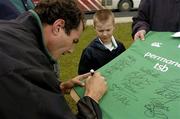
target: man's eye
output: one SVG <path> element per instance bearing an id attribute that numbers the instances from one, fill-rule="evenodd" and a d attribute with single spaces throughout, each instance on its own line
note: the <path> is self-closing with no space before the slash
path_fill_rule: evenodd
<path id="1" fill-rule="evenodd" d="M 79 41 L 79 39 L 74 39 L 73 42 L 75 44 L 77 44 Z"/>

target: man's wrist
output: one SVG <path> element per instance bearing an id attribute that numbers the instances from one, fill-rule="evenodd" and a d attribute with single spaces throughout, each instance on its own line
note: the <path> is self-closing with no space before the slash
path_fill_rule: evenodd
<path id="1" fill-rule="evenodd" d="M 99 99 L 95 96 L 94 97 L 92 93 L 92 95 L 90 94 L 86 94 L 86 92 L 84 96 L 90 97 L 92 99 L 97 103 L 99 103 Z"/>

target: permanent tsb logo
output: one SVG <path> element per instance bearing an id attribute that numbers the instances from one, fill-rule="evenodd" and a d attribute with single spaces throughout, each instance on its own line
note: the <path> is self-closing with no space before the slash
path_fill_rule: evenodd
<path id="1" fill-rule="evenodd" d="M 174 66 L 175 67 L 180 68 L 180 63 L 176 61 L 162 57 L 157 55 L 150 52 L 148 52 L 144 54 L 144 57 L 148 59 L 155 60 L 161 63 L 156 63 L 153 68 L 162 72 L 167 72 L 169 68 L 168 69 L 168 65 Z"/>
<path id="2" fill-rule="evenodd" d="M 154 42 L 150 45 L 153 47 L 161 47 L 162 43 L 158 42 Z"/>

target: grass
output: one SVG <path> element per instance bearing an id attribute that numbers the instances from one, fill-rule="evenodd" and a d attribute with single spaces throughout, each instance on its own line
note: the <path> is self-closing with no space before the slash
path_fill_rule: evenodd
<path id="1" fill-rule="evenodd" d="M 78 65 L 80 58 L 82 50 L 92 41 L 96 36 L 95 32 L 92 26 L 87 26 L 85 30 L 81 36 L 80 41 L 76 46 L 74 52 L 72 54 L 66 55 L 61 57 L 59 61 L 60 67 L 60 79 L 63 80 L 67 80 L 71 78 L 76 76 L 77 75 Z M 114 34 L 115 38 L 119 40 L 125 45 L 126 49 L 132 44 L 131 33 L 131 23 L 120 23 L 122 24 L 118 24 L 114 25 L 116 26 L 113 36 Z M 68 103 L 74 112 L 76 112 L 77 108 L 76 109 L 75 103 L 71 97 L 67 95 L 66 98 L 68 102 Z"/>

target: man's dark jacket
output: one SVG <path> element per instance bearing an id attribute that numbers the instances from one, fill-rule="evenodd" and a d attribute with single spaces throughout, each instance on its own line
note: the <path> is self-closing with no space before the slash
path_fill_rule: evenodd
<path id="1" fill-rule="evenodd" d="M 125 49 L 124 45 L 120 42 L 116 40 L 117 46 L 117 48 L 112 50 L 113 51 L 111 51 L 104 46 L 97 37 L 96 39 L 95 39 L 83 50 L 79 64 L 78 74 L 83 74 L 88 72 L 92 69 L 96 70 L 98 69 L 109 62 L 110 61 L 119 55 L 123 52 L 125 51 Z"/>
<path id="2" fill-rule="evenodd" d="M 132 36 L 134 36 L 136 32 L 143 29 L 144 30 L 147 32 L 151 30 L 152 31 L 168 31 L 175 32 L 180 31 L 180 0 L 141 0 L 140 6 L 139 7 L 137 16 L 133 18 L 132 31 Z"/>
<path id="3" fill-rule="evenodd" d="M 39 18 L 34 11 L 26 12 L 14 20 L 8 21 L 0 21 L 0 119 L 97 119 L 101 119 L 101 112 L 99 108 L 98 104 L 89 97 L 85 97 L 81 99 L 78 103 L 78 110 L 79 112 L 76 117 L 71 111 L 67 104 L 63 95 L 59 87 L 60 82 L 57 79 L 56 74 L 53 70 L 53 66 L 55 62 L 50 55 L 44 45 L 44 41 L 42 31 L 42 26 Z"/>

